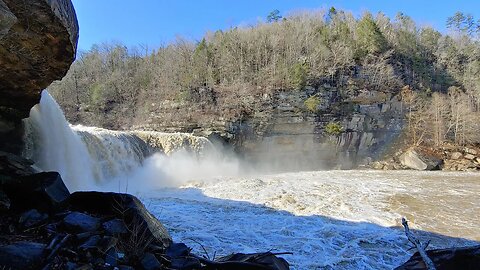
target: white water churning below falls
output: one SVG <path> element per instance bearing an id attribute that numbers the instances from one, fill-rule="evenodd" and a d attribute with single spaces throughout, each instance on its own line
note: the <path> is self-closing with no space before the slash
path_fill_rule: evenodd
<path id="1" fill-rule="evenodd" d="M 69 125 L 60 108 L 45 91 L 40 104 L 34 107 L 26 123 L 27 135 L 27 156 L 31 157 L 42 170 L 59 170 L 70 190 L 105 190 L 118 191 L 117 182 L 129 180 L 128 192 L 139 194 L 147 206 L 167 227 L 176 241 L 185 242 L 194 248 L 197 254 L 203 254 L 203 250 L 196 242 L 202 243 L 210 254 L 225 255 L 232 252 L 290 251 L 295 254 L 283 256 L 292 264 L 292 269 L 391 269 L 405 261 L 414 251 L 407 251 L 409 246 L 399 223 L 400 217 L 405 216 L 411 221 L 411 226 L 422 240 L 430 239 L 433 248 L 473 244 L 480 242 L 479 222 L 480 204 L 480 175 L 472 173 L 419 172 L 407 171 L 329 171 L 240 176 L 237 163 L 215 160 L 205 156 L 199 157 L 183 151 L 168 156 L 152 153 L 144 141 L 130 133 L 109 131 L 102 129 Z"/>

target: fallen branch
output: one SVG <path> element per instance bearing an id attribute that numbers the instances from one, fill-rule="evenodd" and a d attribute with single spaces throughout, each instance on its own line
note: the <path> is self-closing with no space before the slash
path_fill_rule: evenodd
<path id="1" fill-rule="evenodd" d="M 413 234 L 409 229 L 407 220 L 404 218 L 402 218 L 402 225 L 403 225 L 405 229 L 405 233 L 409 241 L 415 246 L 423 260 L 427 269 L 430 270 L 436 270 L 435 266 L 433 262 L 428 256 L 426 252 L 426 249 L 429 243 L 429 242 L 422 244 Z"/>

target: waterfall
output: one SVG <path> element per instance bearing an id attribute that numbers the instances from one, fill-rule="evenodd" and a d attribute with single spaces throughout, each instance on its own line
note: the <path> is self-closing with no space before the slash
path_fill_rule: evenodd
<path id="1" fill-rule="evenodd" d="M 70 191 L 94 189 L 95 183 L 95 178 L 93 173 L 92 164 L 87 147 L 77 133 L 72 130 L 63 113 L 59 106 L 47 91 L 42 91 L 40 103 L 36 105 L 31 109 L 29 117 L 24 120 L 25 131 L 25 148 L 24 155 L 29 158 L 35 161 L 36 166 L 45 171 L 57 171 L 61 174 L 65 181 L 64 181 Z"/>
<path id="2" fill-rule="evenodd" d="M 70 191 L 87 190 L 105 190 L 131 192 L 127 188 L 130 182 L 134 181 L 130 188 L 147 190 L 155 186 L 176 186 L 193 178 L 236 174 L 238 170 L 238 165 L 235 159 L 226 160 L 208 139 L 182 133 L 168 133 L 140 131 L 113 131 L 105 129 L 78 125 L 74 126 L 68 123 L 60 107 L 47 91 L 42 91 L 40 103 L 33 107 L 28 118 L 24 120 L 25 132 L 25 145 L 24 156 L 33 160 L 38 168 L 45 171 L 58 171 L 61 175 Z"/>
<path id="3" fill-rule="evenodd" d="M 47 91 L 42 91 L 40 103 L 33 107 L 28 118 L 24 120 L 25 132 L 25 145 L 24 156 L 33 160 L 38 168 L 45 171 L 58 171 L 61 175 L 70 191 L 98 189 L 100 185 L 105 183 L 112 179 L 121 177 L 141 166 L 144 159 L 153 151 L 144 141 L 132 134 L 78 125 L 74 127 L 68 123 L 60 107 Z"/>

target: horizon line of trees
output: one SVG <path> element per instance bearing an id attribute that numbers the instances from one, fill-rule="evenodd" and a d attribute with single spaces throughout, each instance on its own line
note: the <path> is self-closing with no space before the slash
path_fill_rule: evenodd
<path id="1" fill-rule="evenodd" d="M 124 45 L 107 43 L 93 46 L 89 51 L 79 53 L 66 76 L 48 88 L 62 107 L 70 121 L 116 129 L 125 129 L 143 124 L 178 123 L 183 122 L 198 125 L 212 125 L 219 121 L 230 121 L 247 118 L 264 106 L 264 99 L 276 91 L 301 91 L 310 85 L 320 91 L 326 83 L 336 88 L 346 97 L 364 89 L 399 94 L 408 87 L 405 102 L 409 105 L 408 126 L 414 144 L 438 144 L 444 141 L 452 141 L 459 144 L 480 143 L 477 121 L 461 120 L 461 116 L 480 117 L 480 23 L 470 15 L 458 12 L 448 19 L 447 24 L 450 34 L 443 34 L 428 26 L 420 26 L 405 14 L 399 13 L 393 20 L 382 13 L 374 15 L 368 12 L 357 18 L 350 13 L 333 9 L 298 13 L 283 17 L 277 10 L 268 15 L 267 21 L 246 27 L 235 27 L 222 31 L 209 32 L 198 42 L 179 37 L 173 42 L 150 51 L 146 48 L 128 48 Z M 433 118 L 428 114 L 438 110 L 438 115 Z"/>

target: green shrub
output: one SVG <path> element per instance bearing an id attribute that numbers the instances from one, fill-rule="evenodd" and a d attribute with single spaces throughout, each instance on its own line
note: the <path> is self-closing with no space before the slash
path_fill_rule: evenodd
<path id="1" fill-rule="evenodd" d="M 307 83 L 308 73 L 308 66 L 304 63 L 297 63 L 293 65 L 291 75 L 291 80 L 293 87 L 297 90 L 303 89 L 305 87 Z"/>
<path id="2" fill-rule="evenodd" d="M 329 135 L 338 135 L 343 132 L 343 128 L 341 124 L 337 122 L 329 122 L 325 127 L 325 132 Z"/>
<path id="3" fill-rule="evenodd" d="M 304 103 L 305 106 L 310 112 L 315 113 L 318 111 L 318 106 L 320 105 L 321 101 L 319 97 L 315 96 L 312 96 L 305 100 Z"/>

